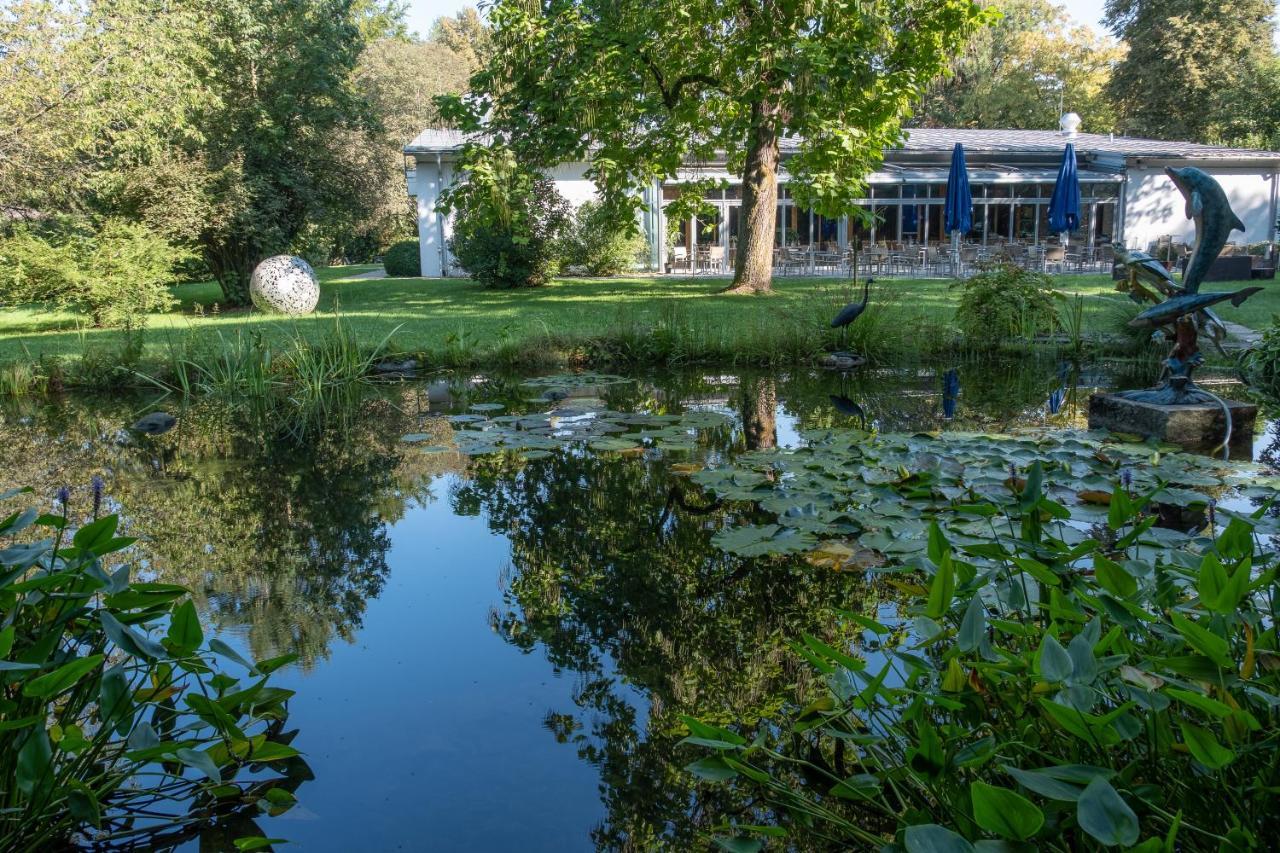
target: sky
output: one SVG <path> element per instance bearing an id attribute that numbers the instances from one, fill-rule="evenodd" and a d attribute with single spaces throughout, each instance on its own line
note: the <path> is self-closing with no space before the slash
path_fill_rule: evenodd
<path id="1" fill-rule="evenodd" d="M 407 17 L 410 30 L 426 35 L 435 19 L 441 16 L 454 14 L 465 6 L 477 4 L 473 1 L 461 0 L 409 0 Z M 1059 4 L 1065 6 L 1070 14 L 1078 21 L 1101 29 L 1100 21 L 1103 13 L 1104 0 L 1056 0 Z"/>

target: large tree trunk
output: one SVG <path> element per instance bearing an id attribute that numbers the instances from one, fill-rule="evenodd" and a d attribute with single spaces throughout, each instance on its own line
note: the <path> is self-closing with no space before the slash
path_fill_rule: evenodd
<path id="1" fill-rule="evenodd" d="M 752 108 L 752 133 L 743 180 L 743 195 L 734 280 L 730 290 L 734 292 L 768 292 L 771 288 L 777 193 L 777 174 L 779 162 L 779 142 L 770 107 L 764 103 L 755 103 Z"/>
<path id="2" fill-rule="evenodd" d="M 227 304 L 231 306 L 246 306 L 251 303 L 249 289 L 251 275 L 256 264 L 246 251 L 238 251 L 231 247 L 205 245 L 203 249 L 204 260 L 220 286 Z"/>

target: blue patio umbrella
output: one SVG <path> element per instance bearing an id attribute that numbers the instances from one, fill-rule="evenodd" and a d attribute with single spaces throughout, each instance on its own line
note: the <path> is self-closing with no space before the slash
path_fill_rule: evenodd
<path id="1" fill-rule="evenodd" d="M 1063 244 L 1066 245 L 1066 234 L 1077 229 L 1079 225 L 1080 190 L 1074 144 L 1068 143 L 1065 148 L 1063 158 L 1049 206 L 1049 223 L 1051 231 L 1062 235 Z"/>
<path id="2" fill-rule="evenodd" d="M 945 227 L 951 236 L 953 273 L 958 265 L 959 242 L 961 234 L 968 232 L 972 226 L 972 200 L 963 145 L 957 142 L 954 147 L 948 180 L 945 204 Z"/>

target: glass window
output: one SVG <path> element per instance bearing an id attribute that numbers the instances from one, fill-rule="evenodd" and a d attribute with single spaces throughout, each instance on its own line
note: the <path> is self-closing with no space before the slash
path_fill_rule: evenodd
<path id="1" fill-rule="evenodd" d="M 884 242 L 898 239 L 898 206 L 878 205 L 874 207 L 876 222 L 874 236 L 875 242 Z"/>
<path id="2" fill-rule="evenodd" d="M 662 188 L 662 199 L 665 201 L 671 201 L 677 199 L 680 194 L 680 185 L 666 184 Z"/>
<path id="3" fill-rule="evenodd" d="M 1036 223 L 1037 205 L 1019 204 L 1015 206 L 1015 216 L 1014 235 L 1016 239 L 1026 241 L 1034 240 L 1036 232 Z"/>
<path id="4" fill-rule="evenodd" d="M 1109 242 L 1114 238 L 1115 214 L 1117 205 L 1113 203 L 1099 203 L 1096 207 L 1096 217 L 1093 226 L 1095 243 Z"/>
<path id="5" fill-rule="evenodd" d="M 987 239 L 989 243 L 1008 239 L 1009 235 L 1011 219 L 1010 205 L 1004 204 L 987 205 Z"/>
<path id="6" fill-rule="evenodd" d="M 721 239 L 720 229 L 721 223 L 721 214 L 717 209 L 711 216 L 698 216 L 697 221 L 698 228 L 697 241 L 699 245 L 721 245 Z"/>
<path id="7" fill-rule="evenodd" d="M 780 247 L 786 245 L 786 213 L 790 208 L 779 203 L 776 210 L 774 245 Z"/>
<path id="8" fill-rule="evenodd" d="M 742 184 L 735 184 L 725 188 L 725 198 L 729 200 L 737 200 L 742 198 Z"/>
<path id="9" fill-rule="evenodd" d="M 1011 185 L 1007 184 L 993 184 L 988 186 L 987 193 L 987 198 L 1010 198 L 1010 193 Z"/>
<path id="10" fill-rule="evenodd" d="M 1014 193 L 1017 198 L 1030 198 L 1034 199 L 1039 197 L 1039 185 L 1035 184 L 1027 184 L 1022 183 L 1014 185 Z"/>
<path id="11" fill-rule="evenodd" d="M 811 239 L 811 215 L 809 210 L 792 206 L 791 211 L 791 217 L 789 221 L 789 230 L 794 231 L 790 244 L 795 246 L 806 247 L 810 245 Z"/>
<path id="12" fill-rule="evenodd" d="M 930 197 L 937 198 L 945 198 L 947 190 L 947 185 L 944 183 L 940 184 L 930 184 Z"/>

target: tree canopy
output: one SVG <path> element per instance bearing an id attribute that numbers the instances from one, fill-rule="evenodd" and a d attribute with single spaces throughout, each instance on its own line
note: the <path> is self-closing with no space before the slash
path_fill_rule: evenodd
<path id="1" fill-rule="evenodd" d="M 710 162 L 724 154 L 731 170 L 745 176 L 736 286 L 761 291 L 769 287 L 779 145 L 786 138 L 797 146 L 787 165 L 798 201 L 831 216 L 850 211 L 885 148 L 900 141 L 902 123 L 928 83 L 943 71 L 964 40 L 988 15 L 970 0 L 880 0 L 851 4 L 837 0 L 750 0 L 730 5 L 712 0 L 556 0 L 541 4 L 500 0 L 491 7 L 492 51 L 489 61 L 471 80 L 472 97 L 447 103 L 446 116 L 490 133 L 499 145 L 510 145 L 524 162 L 543 167 L 574 160 L 586 161 L 606 203 L 621 212 L 634 205 L 635 191 L 655 180 L 670 178 L 687 162 Z"/>
<path id="2" fill-rule="evenodd" d="M 1087 131 L 1108 132 L 1115 128 L 1115 113 L 1103 93 L 1113 67 L 1124 55 L 1124 49 L 1113 40 L 1073 21 L 1065 8 L 1045 0 L 998 0 L 990 5 L 1001 11 L 1000 21 L 977 32 L 951 67 L 951 74 L 935 80 L 912 123 L 923 126 L 1040 129 L 1056 127 L 1062 112 L 1073 111 L 1082 116 Z"/>
<path id="3" fill-rule="evenodd" d="M 1240 0 L 1226 4 L 1213 0 L 1107 0 L 1105 22 L 1128 46 L 1128 54 L 1118 65 L 1107 86 L 1107 94 L 1119 112 L 1121 130 L 1132 135 L 1211 142 L 1262 141 L 1261 137 L 1274 135 L 1275 63 L 1273 0 Z"/>

